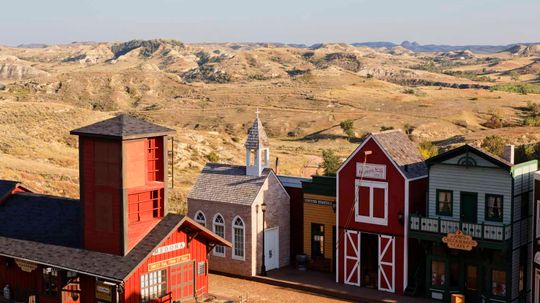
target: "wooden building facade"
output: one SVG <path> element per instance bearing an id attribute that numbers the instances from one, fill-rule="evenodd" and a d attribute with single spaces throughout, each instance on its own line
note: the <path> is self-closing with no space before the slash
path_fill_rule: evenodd
<path id="1" fill-rule="evenodd" d="M 513 163 L 513 147 L 507 146 L 507 159 L 500 158 L 472 145 L 465 145 L 427 160 L 429 171 L 428 211 L 426 216 L 414 215 L 409 219 L 410 236 L 421 241 L 427 255 L 424 267 L 426 296 L 431 299 L 450 303 L 452 294 L 463 294 L 467 302 L 530 302 L 530 285 L 531 217 L 533 186 L 533 174 L 537 169 L 537 160 L 518 164 Z"/>
<path id="2" fill-rule="evenodd" d="M 0 285 L 6 285 L 12 299 L 18 301 L 51 302 L 171 302 L 201 297 L 208 292 L 208 254 L 215 245 L 230 246 L 228 242 L 194 221 L 184 216 L 168 213 L 167 204 L 167 137 L 173 130 L 125 115 L 116 117 L 74 130 L 72 134 L 79 136 L 80 200 L 49 196 L 30 192 L 21 186 L 3 192 L 0 207 Z M 9 187 L 10 182 L 0 181 L 0 189 Z"/>
<path id="3" fill-rule="evenodd" d="M 533 248 L 532 261 L 533 259 L 531 271 L 532 277 L 532 296 L 533 302 L 540 302 L 540 172 L 536 172 L 534 176 L 534 188 L 533 213 L 533 242 L 532 244 Z"/>

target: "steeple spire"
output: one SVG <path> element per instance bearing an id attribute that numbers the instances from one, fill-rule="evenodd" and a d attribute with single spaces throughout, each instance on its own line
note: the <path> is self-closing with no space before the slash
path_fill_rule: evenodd
<path id="1" fill-rule="evenodd" d="M 257 108 L 256 114 L 256 118 L 249 131 L 247 139 L 245 143 L 246 153 L 246 174 L 251 175 L 260 176 L 263 169 L 269 167 L 269 141 L 267 135 L 259 118 L 260 111 Z"/>

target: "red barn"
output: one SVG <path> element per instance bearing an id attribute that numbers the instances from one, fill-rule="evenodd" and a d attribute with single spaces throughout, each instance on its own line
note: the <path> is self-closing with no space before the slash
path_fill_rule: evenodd
<path id="1" fill-rule="evenodd" d="M 407 221 L 410 213 L 424 211 L 427 186 L 427 170 L 418 148 L 402 131 L 392 130 L 369 135 L 341 166 L 337 173 L 337 201 L 336 222 L 338 222 L 338 230 L 336 250 L 336 282 L 373 288 L 383 291 L 401 294 L 406 289 L 409 278 L 409 254 L 417 249 L 407 239 Z"/>
<path id="2" fill-rule="evenodd" d="M 79 136 L 80 186 L 80 200 L 36 194 L 20 184 L 0 180 L 0 288 L 5 288 L 12 300 L 48 303 L 53 302 L 172 302 L 201 297 L 208 292 L 208 254 L 215 245 L 231 246 L 228 242 L 189 218 L 167 212 L 167 137 L 173 130 L 131 117 L 122 115 L 70 132 Z"/>

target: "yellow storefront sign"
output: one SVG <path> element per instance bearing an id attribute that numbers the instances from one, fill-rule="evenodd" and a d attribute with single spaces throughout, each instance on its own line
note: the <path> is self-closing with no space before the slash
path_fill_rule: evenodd
<path id="1" fill-rule="evenodd" d="M 461 250 L 470 251 L 475 247 L 478 245 L 477 241 L 473 240 L 471 236 L 463 234 L 461 230 L 456 230 L 456 232 L 454 233 L 448 233 L 447 236 L 442 238 L 442 242 L 447 244 L 448 247 L 452 249 L 457 249 Z"/>
<path id="2" fill-rule="evenodd" d="M 190 254 L 186 254 L 184 255 L 157 262 L 151 263 L 148 266 L 148 271 L 154 271 L 165 268 L 182 263 L 182 262 L 189 261 L 191 258 Z"/>

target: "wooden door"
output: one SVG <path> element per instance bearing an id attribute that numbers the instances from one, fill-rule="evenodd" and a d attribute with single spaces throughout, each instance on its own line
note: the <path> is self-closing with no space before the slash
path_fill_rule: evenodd
<path id="1" fill-rule="evenodd" d="M 378 248 L 379 254 L 379 258 L 378 262 L 379 266 L 378 279 L 378 289 L 382 291 L 393 292 L 395 291 L 395 237 L 391 236 L 384 235 L 380 235 Z"/>
<path id="2" fill-rule="evenodd" d="M 188 261 L 177 265 L 170 268 L 170 285 L 172 296 L 174 300 L 184 300 L 189 299 L 194 297 L 195 283 L 195 278 L 194 269 L 195 271 L 194 261 Z"/>
<path id="3" fill-rule="evenodd" d="M 462 222 L 471 223 L 477 223 L 477 218 L 478 198 L 478 194 L 476 193 L 465 192 L 461 192 L 460 198 L 460 216 Z"/>
<path id="4" fill-rule="evenodd" d="M 480 291 L 479 287 L 481 286 L 479 277 L 480 277 L 479 269 L 477 264 L 465 264 L 465 294 L 467 302 L 478 302 L 481 300 L 480 295 Z"/>
<path id="5" fill-rule="evenodd" d="M 265 266 L 267 271 L 270 270 L 279 268 L 279 232 L 278 227 L 273 227 L 275 228 L 270 228 L 265 230 Z"/>
<path id="6" fill-rule="evenodd" d="M 361 267 L 360 260 L 361 256 L 360 251 L 361 233 L 356 231 L 350 230 L 345 230 L 344 241 L 344 283 L 346 284 L 360 286 L 360 265 Z"/>

